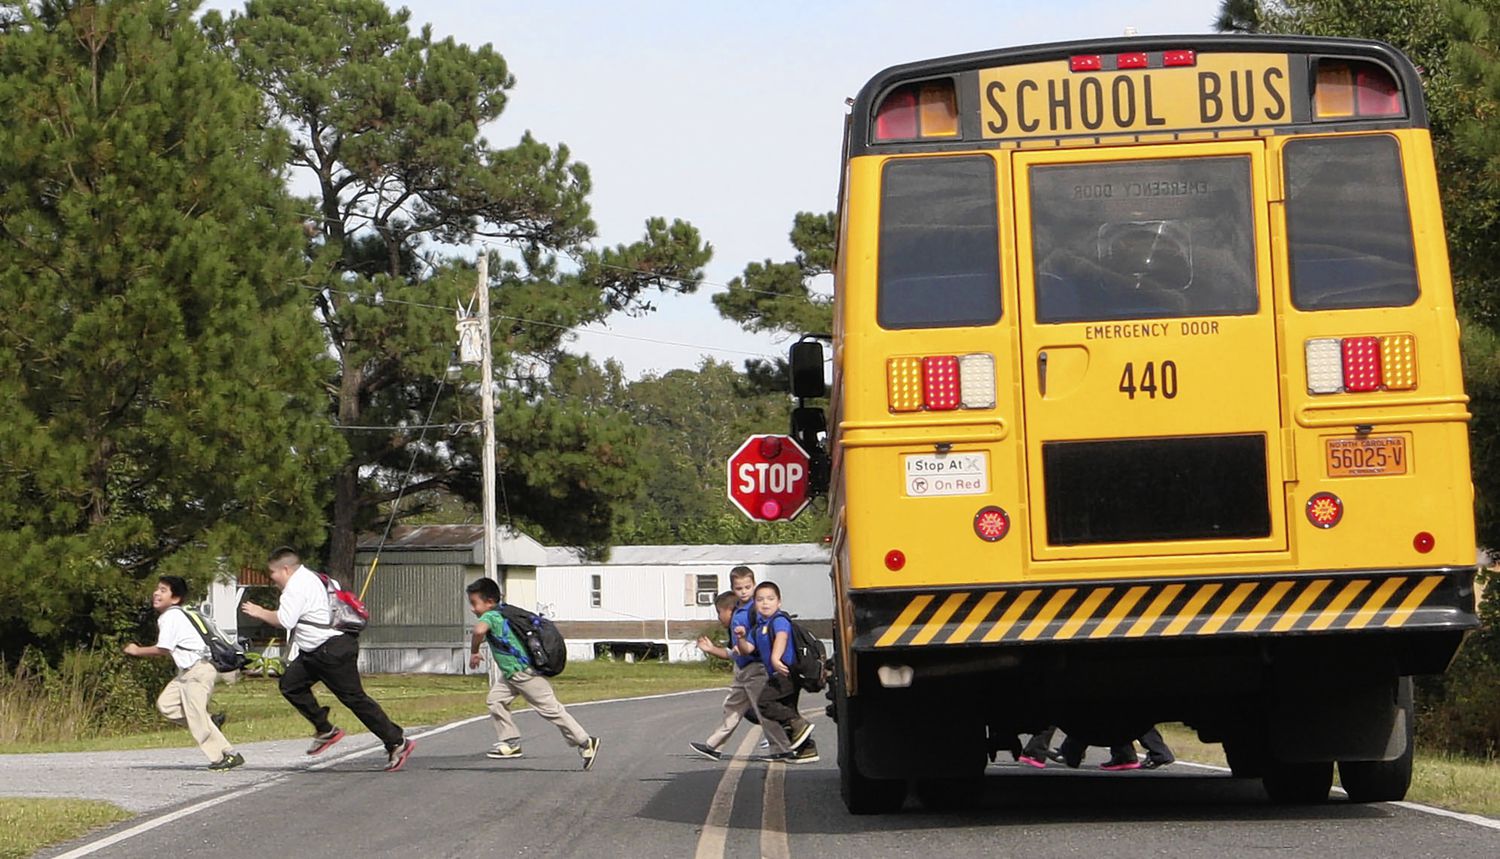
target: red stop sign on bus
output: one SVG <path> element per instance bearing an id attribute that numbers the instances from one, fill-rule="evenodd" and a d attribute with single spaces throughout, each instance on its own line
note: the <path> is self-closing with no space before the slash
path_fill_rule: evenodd
<path id="1" fill-rule="evenodd" d="M 728 498 L 750 519 L 758 521 L 793 520 L 808 504 L 809 456 L 792 437 L 779 435 L 755 435 L 748 438 L 728 460 Z"/>

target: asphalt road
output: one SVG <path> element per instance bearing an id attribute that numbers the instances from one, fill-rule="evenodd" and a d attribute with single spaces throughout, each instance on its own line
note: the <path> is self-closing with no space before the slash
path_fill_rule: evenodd
<path id="1" fill-rule="evenodd" d="M 495 738 L 487 722 L 462 723 L 421 738 L 405 772 L 383 774 L 380 754 L 354 755 L 227 790 L 206 808 L 203 801 L 125 824 L 53 853 L 118 857 L 211 856 L 217 857 L 384 856 L 766 857 L 995 856 L 1240 856 L 1270 853 L 1293 856 L 1500 857 L 1500 830 L 1394 805 L 1356 805 L 1339 799 L 1314 808 L 1269 806 L 1257 784 L 1182 765 L 1155 772 L 1031 771 L 1010 764 L 992 767 L 980 807 L 959 813 L 934 813 L 910 799 L 904 814 L 885 817 L 850 817 L 839 801 L 835 726 L 820 715 L 815 721 L 824 759 L 816 764 L 796 766 L 710 762 L 689 754 L 685 745 L 713 728 L 722 691 L 580 706 L 573 711 L 586 728 L 604 739 L 597 766 L 587 773 L 553 728 L 529 712 L 519 716 L 527 757 L 493 762 L 482 755 Z M 749 752 L 756 736 L 740 732 L 729 746 Z M 161 778 L 180 778 L 179 770 L 163 770 Z M 162 823 L 118 841 L 120 834 Z"/>

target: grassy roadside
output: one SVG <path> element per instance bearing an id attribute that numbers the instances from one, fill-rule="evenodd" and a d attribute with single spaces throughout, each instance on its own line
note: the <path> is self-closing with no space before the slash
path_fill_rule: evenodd
<path id="1" fill-rule="evenodd" d="M 1426 754 L 1419 751 L 1414 765 L 1413 780 L 1406 798 L 1410 801 L 1457 811 L 1500 817 L 1500 761 L 1488 762 L 1444 755 Z M 1180 760 L 1219 766 L 1227 766 L 1221 745 L 1204 743 L 1198 740 L 1194 732 L 1183 725 L 1160 725 L 1163 735 Z"/>
<path id="2" fill-rule="evenodd" d="M 571 662 L 565 673 L 551 681 L 564 704 L 726 686 L 730 679 L 727 673 L 711 670 L 703 663 L 628 663 L 600 661 Z M 484 676 L 417 675 L 372 675 L 365 677 L 365 689 L 380 703 L 397 723 L 410 726 L 433 725 L 484 713 L 488 682 Z M 220 685 L 215 692 L 211 710 L 228 712 L 230 719 L 224 733 L 235 743 L 305 737 L 309 726 L 280 696 L 275 679 L 247 678 L 233 685 Z M 4 745 L 0 753 L 34 753 L 184 747 L 192 744 L 185 730 L 162 723 L 161 730 L 58 742 Z M 333 709 L 334 722 L 352 732 L 365 730 L 352 715 L 319 686 L 318 696 Z"/>
<path id="3" fill-rule="evenodd" d="M 61 799 L 26 799 L 0 798 L 0 859 L 22 859 L 47 846 L 75 839 L 94 829 L 129 818 L 130 813 L 108 802 Z"/>

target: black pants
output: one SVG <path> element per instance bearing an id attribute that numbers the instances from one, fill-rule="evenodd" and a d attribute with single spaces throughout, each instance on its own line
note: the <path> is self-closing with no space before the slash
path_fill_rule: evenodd
<path id="1" fill-rule="evenodd" d="M 790 727 L 794 721 L 800 721 L 799 703 L 801 690 L 795 679 L 772 672 L 768 682 L 761 692 L 757 702 L 760 717 L 781 723 L 785 727 Z"/>
<path id="2" fill-rule="evenodd" d="M 361 722 L 384 743 L 388 752 L 404 743 L 404 730 L 392 722 L 378 703 L 365 693 L 357 668 L 358 646 L 356 638 L 341 633 L 313 650 L 301 652 L 288 666 L 280 679 L 279 688 L 285 699 L 307 719 L 320 735 L 334 729 L 328 718 L 329 708 L 321 706 L 311 690 L 315 683 L 322 682 L 337 699 L 352 711 Z"/>
<path id="3" fill-rule="evenodd" d="M 1140 742 L 1146 748 L 1149 760 L 1163 764 L 1175 762 L 1175 756 L 1157 729 L 1154 727 L 1140 737 Z"/>

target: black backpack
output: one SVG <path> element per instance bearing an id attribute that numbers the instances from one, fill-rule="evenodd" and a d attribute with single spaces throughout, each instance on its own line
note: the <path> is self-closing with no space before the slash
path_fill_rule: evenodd
<path id="1" fill-rule="evenodd" d="M 208 649 L 208 661 L 219 673 L 228 673 L 242 669 L 247 660 L 244 650 L 226 636 L 214 623 L 192 608 L 179 606 L 193 627 L 199 634 Z"/>
<path id="2" fill-rule="evenodd" d="M 795 662 L 790 668 L 792 677 L 805 692 L 818 692 L 826 689 L 829 672 L 827 653 L 822 641 L 785 611 L 777 613 L 788 620 L 792 629 L 789 645 L 793 650 Z"/>
<path id="3" fill-rule="evenodd" d="M 525 654 L 513 654 L 524 659 L 536 674 L 548 677 L 560 675 L 566 666 L 567 652 L 566 641 L 554 623 L 545 617 L 510 604 L 501 604 L 498 610 L 525 647 Z M 491 641 L 507 652 L 512 651 L 507 642 L 491 633 Z"/>

